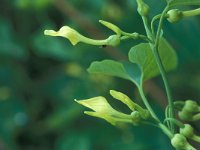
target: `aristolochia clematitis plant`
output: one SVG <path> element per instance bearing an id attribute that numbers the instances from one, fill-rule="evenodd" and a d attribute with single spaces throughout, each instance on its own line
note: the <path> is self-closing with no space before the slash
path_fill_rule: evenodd
<path id="1" fill-rule="evenodd" d="M 137 45 L 131 48 L 128 54 L 129 61 L 125 63 L 112 60 L 105 60 L 98 62 L 93 62 L 90 66 L 88 70 L 91 73 L 100 73 L 114 76 L 129 80 L 135 84 L 138 90 L 142 100 L 144 103 L 145 109 L 134 102 L 126 95 L 120 92 L 114 90 L 110 90 L 111 96 L 128 106 L 132 113 L 130 114 L 123 113 L 112 108 L 112 107 L 104 97 L 100 96 L 84 100 L 75 101 L 80 104 L 93 110 L 94 111 L 86 111 L 83 113 L 104 119 L 113 125 L 117 125 L 127 123 L 137 125 L 148 122 L 160 128 L 169 138 L 173 147 L 177 150 L 197 150 L 188 141 L 188 139 L 193 140 L 200 143 L 200 136 L 195 135 L 193 127 L 189 124 L 186 124 L 187 121 L 191 122 L 200 120 L 200 107 L 196 102 L 191 100 L 181 101 L 173 101 L 170 89 L 166 75 L 166 72 L 176 68 L 177 64 L 177 57 L 175 51 L 163 36 L 162 32 L 163 22 L 166 18 L 169 22 L 174 23 L 188 17 L 194 16 L 200 14 L 200 8 L 192 10 L 183 11 L 174 8 L 181 5 L 200 5 L 200 0 L 166 0 L 167 4 L 162 13 L 153 17 L 150 23 L 149 14 L 150 7 L 142 0 L 137 0 L 138 8 L 137 10 L 142 19 L 146 31 L 146 35 L 142 35 L 136 32 L 132 33 L 127 33 L 112 23 L 101 20 L 99 22 L 114 32 L 114 34 L 103 40 L 96 40 L 88 38 L 68 26 L 63 26 L 59 31 L 47 30 L 43 31 L 45 35 L 56 36 L 61 36 L 66 38 L 74 45 L 80 42 L 92 45 L 118 46 L 121 41 L 128 39 L 141 39 L 145 42 Z M 143 86 L 144 81 L 161 74 L 164 84 L 168 102 L 165 112 L 165 120 L 161 121 L 150 105 L 144 93 Z M 155 20 L 159 21 L 158 27 L 155 29 Z M 179 119 L 175 117 L 175 109 L 177 110 Z"/>

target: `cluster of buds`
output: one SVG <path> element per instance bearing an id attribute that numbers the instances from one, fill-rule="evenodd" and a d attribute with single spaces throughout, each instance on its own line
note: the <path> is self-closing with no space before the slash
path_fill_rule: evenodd
<path id="1" fill-rule="evenodd" d="M 200 137 L 195 134 L 194 131 L 193 127 L 192 126 L 188 124 L 184 124 L 182 128 L 180 128 L 179 133 L 174 135 L 174 136 L 171 140 L 172 145 L 177 149 L 184 150 L 197 150 L 191 146 L 187 140 L 188 139 L 198 142 L 200 142 Z"/>
<path id="2" fill-rule="evenodd" d="M 179 130 L 179 133 L 174 135 L 174 136 L 171 140 L 172 145 L 177 149 L 184 150 L 197 150 L 191 146 L 188 142 L 187 139 L 194 140 L 192 141 L 200 142 L 200 137 L 195 134 L 194 131 L 193 127 L 189 124 L 182 124 L 181 122 L 181 126 Z M 186 121 L 195 121 L 200 120 L 200 107 L 197 103 L 197 102 L 190 100 L 186 100 L 188 101 L 178 101 L 174 102 L 174 106 L 178 111 L 178 115 L 181 120 Z"/>
<path id="3" fill-rule="evenodd" d="M 126 123 L 130 123 L 134 125 L 138 125 L 139 124 L 143 122 L 141 121 L 147 120 L 150 118 L 150 114 L 148 110 L 144 109 L 140 106 L 132 101 L 128 96 L 120 92 L 114 90 L 110 90 L 110 93 L 112 97 L 120 101 L 126 105 L 127 105 L 131 112 L 130 114 L 123 113 L 113 108 L 112 107 L 104 97 L 100 96 L 84 100 L 78 100 L 80 101 L 74 100 L 78 103 L 93 110 L 94 111 L 84 111 L 85 114 L 95 117 L 101 118 L 105 120 L 113 125 L 118 125 Z"/>
<path id="4" fill-rule="evenodd" d="M 174 102 L 175 107 L 179 110 L 178 114 L 180 119 L 184 121 L 195 121 L 200 120 L 200 107 L 197 103 L 197 102 L 190 100 L 188 100 L 184 102 L 182 101 L 180 101 Z"/>

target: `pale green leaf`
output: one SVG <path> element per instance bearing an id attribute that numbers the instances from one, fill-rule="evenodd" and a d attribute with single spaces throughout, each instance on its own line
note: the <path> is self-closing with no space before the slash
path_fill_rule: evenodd
<path id="1" fill-rule="evenodd" d="M 139 84 L 141 80 L 141 72 L 137 64 L 130 63 L 121 63 L 116 61 L 110 60 L 104 60 L 102 61 L 96 61 L 92 63 L 88 69 L 88 72 L 91 73 L 99 73 L 107 75 L 109 75 L 122 78 L 125 79 L 130 80 L 136 84 L 136 85 L 140 85 Z"/>
<path id="2" fill-rule="evenodd" d="M 129 52 L 129 60 L 134 63 L 137 63 L 140 67 L 143 73 L 143 80 L 146 80 L 156 76 L 160 74 L 159 69 L 156 62 L 153 54 L 149 44 L 147 43 L 143 43 L 138 45 L 137 45 L 132 48 L 131 49 Z M 166 71 L 169 71 L 175 69 L 177 65 L 177 57 L 175 52 L 173 49 L 165 39 L 161 39 L 160 41 L 159 48 L 159 53 L 163 64 Z"/>
<path id="3" fill-rule="evenodd" d="M 171 7 L 174 6 L 187 5 L 200 5 L 200 0 L 171 0 L 169 3 Z"/>
<path id="4" fill-rule="evenodd" d="M 124 64 L 123 62 L 123 65 L 125 69 L 129 76 L 130 76 L 132 82 L 133 81 L 136 85 L 140 85 L 142 81 L 142 74 L 141 70 L 138 65 L 139 64 L 129 62 L 125 62 Z"/>

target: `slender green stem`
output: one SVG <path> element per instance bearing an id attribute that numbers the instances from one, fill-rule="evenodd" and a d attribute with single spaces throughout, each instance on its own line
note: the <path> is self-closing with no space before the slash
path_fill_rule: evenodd
<path id="1" fill-rule="evenodd" d="M 156 120 L 158 124 L 157 126 L 171 139 L 173 137 L 173 133 L 163 124 L 161 122 L 150 105 L 143 91 L 143 90 L 142 86 L 138 86 L 139 92 L 143 102 L 144 102 L 144 103 L 146 107 L 149 111 L 152 117 Z"/>
<path id="2" fill-rule="evenodd" d="M 200 8 L 198 8 L 196 9 L 187 11 L 183 11 L 182 13 L 184 17 L 189 17 L 193 16 L 200 15 Z"/>
<path id="3" fill-rule="evenodd" d="M 168 121 L 170 121 L 177 125 L 179 128 L 183 128 L 184 126 L 184 124 L 178 120 L 173 118 L 167 118 L 164 120 L 164 124 Z"/>
<path id="4" fill-rule="evenodd" d="M 160 17 L 159 23 L 156 36 L 155 43 L 156 48 L 158 48 L 158 46 L 160 38 L 162 28 L 163 24 L 163 21 L 167 12 L 169 8 L 169 5 L 167 5 L 163 11 Z"/>
<path id="5" fill-rule="evenodd" d="M 151 41 L 147 36 L 140 34 L 136 32 L 132 33 L 128 33 L 123 31 L 121 31 L 121 33 L 123 36 L 122 35 L 121 40 L 124 40 L 132 38 L 133 39 L 141 39 L 148 42 L 152 42 Z"/>
<path id="6" fill-rule="evenodd" d="M 158 125 L 163 132 L 171 139 L 172 139 L 174 135 L 173 134 L 166 126 L 161 123 L 158 124 L 160 125 Z"/>
<path id="7" fill-rule="evenodd" d="M 155 34 L 154 25 L 155 21 L 159 19 L 161 16 L 161 14 L 157 14 L 159 15 L 154 16 L 151 22 L 151 28 L 153 35 Z"/>
<path id="8" fill-rule="evenodd" d="M 146 107 L 149 111 L 152 117 L 158 122 L 160 122 L 159 118 L 157 116 L 152 108 L 148 102 L 148 101 L 145 95 L 141 86 L 139 88 L 138 86 L 139 92 L 144 103 Z"/>
<path id="9" fill-rule="evenodd" d="M 161 15 L 159 23 L 157 32 L 154 46 L 152 43 L 151 45 L 151 49 L 152 47 L 153 53 L 154 55 L 158 66 L 164 83 L 166 92 L 169 105 L 170 112 L 170 116 L 168 117 L 173 118 L 174 118 L 174 109 L 172 97 L 171 91 L 169 87 L 169 84 L 166 74 L 164 67 L 162 63 L 162 61 L 159 55 L 158 49 L 160 37 L 163 24 L 163 21 L 166 14 L 169 8 L 169 6 L 168 4 Z M 172 122 L 170 123 L 171 125 L 171 129 L 174 133 L 174 126 Z"/>
<path id="10" fill-rule="evenodd" d="M 154 38 L 154 36 L 151 31 L 149 27 L 149 23 L 147 17 L 142 16 L 143 23 L 147 34 L 147 36 L 151 41 L 155 41 L 153 40 Z"/>
<path id="11" fill-rule="evenodd" d="M 195 135 L 191 138 L 191 139 L 195 141 L 200 143 L 200 137 Z"/>
<path id="12" fill-rule="evenodd" d="M 151 31 L 149 26 L 148 19 L 146 17 L 142 16 L 143 23 L 147 34 L 147 37 L 153 41 L 154 41 L 154 43 L 150 43 L 151 48 L 153 52 L 157 64 L 161 74 L 161 76 L 163 80 L 166 92 L 169 105 L 170 112 L 170 116 L 167 117 L 174 118 L 174 110 L 172 98 L 171 92 L 169 86 L 168 80 L 167 79 L 165 70 L 158 52 L 159 40 L 160 40 L 161 32 L 163 24 L 163 21 L 167 12 L 169 8 L 169 6 L 168 4 L 162 13 L 160 17 L 159 23 L 156 35 L 156 37 L 154 37 L 154 35 Z M 174 127 L 173 122 L 170 122 L 170 127 L 173 132 L 174 132 Z"/>
<path id="13" fill-rule="evenodd" d="M 169 105 L 167 105 L 165 109 L 165 118 L 169 118 L 167 117 L 170 116 Z M 168 120 L 166 123 L 169 128 L 170 126 L 170 122 Z"/>
<path id="14" fill-rule="evenodd" d="M 158 51 L 158 49 L 153 45 L 151 45 L 152 50 L 153 48 L 153 53 L 155 57 L 157 64 L 160 70 L 161 75 L 165 86 L 166 91 L 169 104 L 169 106 L 172 112 L 174 111 L 173 108 L 174 110 L 173 104 L 171 92 L 169 86 L 168 79 L 167 79 L 165 70 L 160 57 Z M 173 115 L 171 114 L 172 116 L 169 117 L 173 117 Z"/>
<path id="15" fill-rule="evenodd" d="M 168 99 L 169 107 L 173 109 L 173 105 L 171 97 L 171 93 L 170 92 L 168 83 L 165 72 L 164 68 L 162 64 L 161 59 L 158 52 L 158 46 L 161 33 L 162 23 L 163 25 L 163 20 L 167 11 L 169 7 L 169 3 L 166 8 L 164 10 L 160 17 L 160 19 L 158 28 L 156 36 L 156 38 L 153 32 L 149 26 L 148 18 L 146 16 L 142 15 L 141 15 L 143 22 L 147 35 L 148 38 L 154 42 L 149 42 L 150 45 L 154 54 L 155 58 L 161 74 L 166 90 Z M 173 137 L 173 124 L 172 125 L 171 132 L 165 125 L 160 122 L 159 118 L 158 118 L 149 104 L 143 92 L 142 87 L 139 87 L 139 91 L 143 101 L 145 104 L 147 108 L 150 112 L 152 116 L 153 117 L 159 122 L 158 125 L 162 130 L 170 139 Z M 172 112 L 172 115 L 170 115 L 170 118 L 174 118 Z M 171 121 L 170 123 L 172 123 Z"/>

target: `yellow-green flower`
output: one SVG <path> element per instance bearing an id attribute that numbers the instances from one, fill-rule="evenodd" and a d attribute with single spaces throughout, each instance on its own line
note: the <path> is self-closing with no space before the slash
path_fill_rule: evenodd
<path id="1" fill-rule="evenodd" d="M 73 44 L 71 45 L 75 45 L 79 42 L 83 41 L 85 38 L 84 36 L 83 36 L 75 30 L 71 28 L 68 26 L 62 26 L 64 27 L 60 28 L 61 29 L 57 31 L 57 32 L 53 30 L 45 30 L 44 33 L 45 35 L 54 36 L 59 36 L 64 37 L 68 39 L 69 39 L 69 41 Z"/>
<path id="2" fill-rule="evenodd" d="M 118 35 L 121 35 L 122 32 L 120 28 L 113 24 L 109 22 L 103 20 L 99 20 L 100 23 L 113 31 Z"/>
<path id="3" fill-rule="evenodd" d="M 121 101 L 123 103 L 128 106 L 130 110 L 134 112 L 134 111 L 138 111 L 143 119 L 145 119 L 149 118 L 150 114 L 148 110 L 144 109 L 140 106 L 132 101 L 128 96 L 121 92 L 113 90 L 110 90 L 110 95 L 114 98 Z"/>
<path id="4" fill-rule="evenodd" d="M 85 114 L 96 117 L 104 119 L 113 125 L 116 125 L 121 122 L 122 123 L 132 123 L 132 116 L 127 114 L 122 113 L 112 108 L 105 98 L 101 96 L 97 96 L 99 97 L 96 97 L 84 100 L 78 100 L 80 101 L 74 100 L 80 104 L 93 110 L 94 111 L 84 111 Z"/>
<path id="5" fill-rule="evenodd" d="M 101 19 L 100 23 L 101 23 L 107 27 L 111 29 L 118 34 L 114 35 L 109 36 L 107 39 L 100 40 L 97 40 L 86 37 L 82 35 L 78 32 L 72 28 L 68 26 L 64 26 L 57 31 L 51 30 L 45 30 L 44 33 L 45 35 L 54 36 L 60 36 L 66 38 L 70 41 L 72 45 L 76 45 L 77 43 L 81 42 L 92 45 L 96 45 L 100 46 L 104 45 L 109 46 L 118 46 L 120 43 L 120 36 L 121 38 L 120 29 L 118 27 L 108 22 L 102 21 Z"/>
<path id="6" fill-rule="evenodd" d="M 120 123 L 131 123 L 135 125 L 138 125 L 141 121 L 142 119 L 145 120 L 149 118 L 149 112 L 133 102 L 129 97 L 122 93 L 117 91 L 111 90 L 110 93 L 113 97 L 119 100 L 125 104 L 130 108 L 131 112 L 130 114 L 126 114 L 116 110 L 112 108 L 112 107 L 104 97 L 100 96 L 84 100 L 79 100 L 81 101 L 74 100 L 80 104 L 93 110 L 94 111 L 85 111 L 84 113 L 89 115 L 92 116 L 104 119 L 113 125 L 117 125 Z"/>

